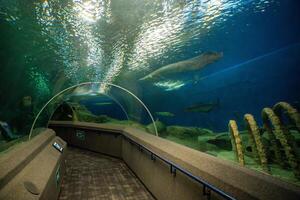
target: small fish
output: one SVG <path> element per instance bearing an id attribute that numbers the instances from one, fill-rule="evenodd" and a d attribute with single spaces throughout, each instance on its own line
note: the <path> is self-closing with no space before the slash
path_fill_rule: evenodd
<path id="1" fill-rule="evenodd" d="M 156 114 L 161 116 L 168 117 L 174 117 L 175 115 L 173 113 L 169 112 L 156 112 Z"/>
<path id="2" fill-rule="evenodd" d="M 111 102 L 99 102 L 94 104 L 94 105 L 100 106 L 111 105 L 113 103 Z"/>
<path id="3" fill-rule="evenodd" d="M 216 102 L 207 102 L 209 103 L 201 102 L 188 107 L 183 111 L 187 112 L 199 112 L 206 113 L 210 112 L 221 105 L 220 104 L 218 99 Z"/>

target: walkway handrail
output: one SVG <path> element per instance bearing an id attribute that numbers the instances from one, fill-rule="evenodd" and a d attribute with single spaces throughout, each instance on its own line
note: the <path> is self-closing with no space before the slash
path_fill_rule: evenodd
<path id="1" fill-rule="evenodd" d="M 184 174 L 198 183 L 202 184 L 203 186 L 203 195 L 208 197 L 206 198 L 209 200 L 211 196 L 211 194 L 210 190 L 215 192 L 215 193 L 219 195 L 225 199 L 231 200 L 235 200 L 235 198 L 226 193 L 220 189 L 202 179 L 202 178 L 199 177 L 194 175 L 180 166 L 169 160 L 164 158 L 161 156 L 155 153 L 145 146 L 138 143 L 123 134 L 120 134 L 124 137 L 123 138 L 127 140 L 132 144 L 136 145 L 142 152 L 144 150 L 151 154 L 151 159 L 155 161 L 156 157 L 157 158 L 169 165 L 170 165 L 170 171 L 175 177 L 176 175 L 176 170 L 177 170 Z"/>

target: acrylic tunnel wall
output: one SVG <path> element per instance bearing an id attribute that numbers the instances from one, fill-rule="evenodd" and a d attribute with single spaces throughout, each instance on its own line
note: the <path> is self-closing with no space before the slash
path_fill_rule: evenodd
<path id="1" fill-rule="evenodd" d="M 159 0 L 28 0 L 0 0 L 0 123 L 1 127 L 0 150 L 3 155 L 18 144 L 27 140 L 34 120 L 37 118 L 33 135 L 38 134 L 40 127 L 46 127 L 49 120 L 80 120 L 98 123 L 116 123 L 141 129 L 153 135 L 153 120 L 160 137 L 189 147 L 238 165 L 268 174 L 282 180 L 299 186 L 300 140 L 299 128 L 300 74 L 300 25 L 299 0 L 209 0 L 205 1 Z M 52 97 L 66 89 L 85 82 L 101 82 L 97 87 L 98 93 L 89 92 L 93 87 L 75 87 L 59 95 L 37 116 L 43 107 Z M 149 110 L 154 120 L 137 99 L 123 90 L 107 86 L 113 83 L 129 91 L 141 100 Z"/>
<path id="2" fill-rule="evenodd" d="M 36 127 L 47 127 L 50 120 L 51 121 L 62 121 L 85 122 L 91 122 L 103 124 L 112 124 L 129 126 L 137 128 L 154 135 L 158 136 L 158 131 L 152 114 L 147 106 L 138 97 L 128 90 L 118 85 L 112 84 L 104 84 L 100 82 L 88 82 L 75 85 L 67 88 L 52 97 L 43 107 L 36 116 L 32 126 L 31 131 Z"/>

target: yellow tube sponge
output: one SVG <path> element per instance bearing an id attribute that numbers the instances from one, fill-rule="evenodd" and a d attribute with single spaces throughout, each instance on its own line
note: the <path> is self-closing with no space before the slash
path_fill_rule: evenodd
<path id="1" fill-rule="evenodd" d="M 240 137 L 236 121 L 234 120 L 230 120 L 228 125 L 229 129 L 230 137 L 231 135 L 231 140 L 233 148 L 234 152 L 235 151 L 237 159 L 240 164 L 240 165 L 244 166 L 245 164 L 244 154 L 243 152 L 242 141 Z"/>
<path id="2" fill-rule="evenodd" d="M 300 131 L 300 115 L 298 111 L 289 104 L 285 102 L 279 102 L 273 106 L 273 109 L 277 116 L 281 117 L 281 114 L 286 114 L 287 116 L 293 124 L 297 127 L 298 131 Z"/>
<path id="3" fill-rule="evenodd" d="M 272 109 L 268 108 L 264 108 L 262 112 L 262 116 L 264 124 L 264 126 L 270 135 L 275 135 L 275 137 L 280 143 L 283 148 L 285 156 L 286 156 L 288 163 L 292 169 L 294 174 L 296 178 L 300 178 L 300 169 L 296 159 L 295 153 L 291 146 L 287 136 L 283 130 L 281 126 L 279 118 L 276 116 Z"/>
<path id="4" fill-rule="evenodd" d="M 254 152 L 255 156 L 257 156 L 259 160 L 259 162 L 264 172 L 270 173 L 270 167 L 268 166 L 268 162 L 267 157 L 266 150 L 261 140 L 261 137 L 259 129 L 253 115 L 249 114 L 245 114 L 244 117 L 245 122 L 248 130 L 249 136 L 250 141 L 252 141 L 252 152 Z"/>

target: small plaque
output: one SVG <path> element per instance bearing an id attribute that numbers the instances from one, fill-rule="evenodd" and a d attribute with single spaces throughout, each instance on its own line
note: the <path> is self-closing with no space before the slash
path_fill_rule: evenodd
<path id="1" fill-rule="evenodd" d="M 77 130 L 76 133 L 76 138 L 79 140 L 84 141 L 85 139 L 85 132 L 81 130 Z"/>
<path id="2" fill-rule="evenodd" d="M 61 145 L 59 143 L 55 142 L 53 143 L 53 147 L 59 151 L 59 152 L 63 152 L 63 147 L 61 147 Z"/>

